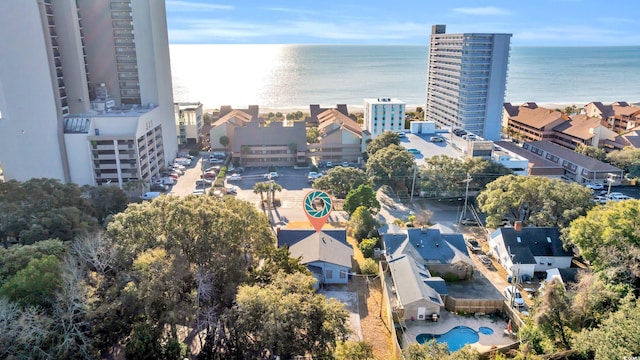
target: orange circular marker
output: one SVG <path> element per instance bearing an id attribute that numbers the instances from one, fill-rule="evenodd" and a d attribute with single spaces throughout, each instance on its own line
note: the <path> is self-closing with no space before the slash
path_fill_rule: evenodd
<path id="1" fill-rule="evenodd" d="M 307 194 L 304 199 L 304 210 L 307 217 L 316 231 L 316 232 L 320 232 L 331 212 L 332 208 L 332 202 L 330 196 L 325 192 L 318 190 L 314 190 Z M 323 206 L 319 209 L 313 205 L 318 203 L 319 199 Z"/>

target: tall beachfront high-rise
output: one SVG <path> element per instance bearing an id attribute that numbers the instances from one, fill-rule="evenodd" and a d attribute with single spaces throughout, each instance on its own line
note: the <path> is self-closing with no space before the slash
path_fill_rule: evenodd
<path id="1" fill-rule="evenodd" d="M 429 50 L 427 93 L 425 120 L 435 121 L 440 127 L 459 127 L 474 133 L 488 140 L 500 140 L 502 108 L 504 101 L 511 34 L 470 33 L 460 34 L 446 34 L 446 25 L 433 25 Z"/>
<path id="2" fill-rule="evenodd" d="M 396 131 L 404 129 L 405 106 L 405 102 L 398 99 L 392 98 L 381 97 L 379 98 L 372 98 L 364 99 L 364 129 L 369 131 L 372 139 L 386 131 Z"/>
<path id="3" fill-rule="evenodd" d="M 176 155 L 178 148 L 174 113 L 165 5 L 161 0 L 6 0 L 0 2 L 0 137 L 0 162 L 6 179 L 27 180 L 31 178 L 48 177 L 79 184 L 97 185 L 110 183 L 120 185 L 132 181 L 148 181 Z"/>

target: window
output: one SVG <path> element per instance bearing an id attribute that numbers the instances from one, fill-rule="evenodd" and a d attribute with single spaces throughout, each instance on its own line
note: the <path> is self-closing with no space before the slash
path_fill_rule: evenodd
<path id="1" fill-rule="evenodd" d="M 340 271 L 339 275 L 340 279 L 342 279 L 346 278 L 347 273 L 345 273 L 347 272 L 343 270 L 341 271 Z"/>
<path id="2" fill-rule="evenodd" d="M 332 271 L 331 269 L 327 269 L 326 272 L 326 279 L 332 279 Z"/>

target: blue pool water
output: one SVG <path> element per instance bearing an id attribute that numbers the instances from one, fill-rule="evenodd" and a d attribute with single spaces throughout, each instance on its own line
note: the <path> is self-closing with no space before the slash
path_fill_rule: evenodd
<path id="1" fill-rule="evenodd" d="M 486 335 L 492 335 L 494 332 L 494 330 L 488 327 L 480 327 L 478 331 L 480 333 Z"/>
<path id="2" fill-rule="evenodd" d="M 435 339 L 437 343 L 447 343 L 449 351 L 454 352 L 468 344 L 474 343 L 479 340 L 478 332 L 471 328 L 464 326 L 458 326 L 443 334 L 421 334 L 416 337 L 416 341 L 421 344 L 422 344 L 432 339 Z"/>

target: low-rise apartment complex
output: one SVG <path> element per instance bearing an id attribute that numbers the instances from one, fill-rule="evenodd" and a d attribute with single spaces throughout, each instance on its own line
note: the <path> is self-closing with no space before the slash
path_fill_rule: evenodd
<path id="1" fill-rule="evenodd" d="M 203 104 L 198 102 L 191 103 L 189 102 L 181 102 L 179 103 L 174 103 L 174 109 L 178 142 L 179 145 L 191 145 L 195 144 L 200 140 L 203 123 Z"/>

